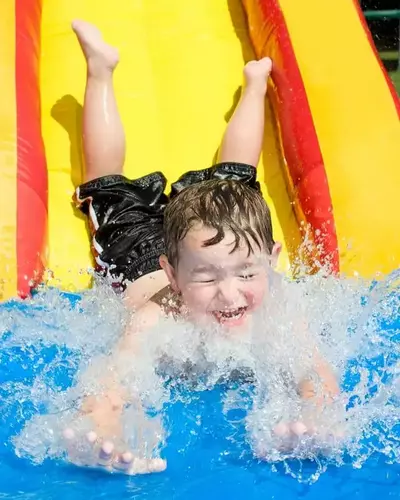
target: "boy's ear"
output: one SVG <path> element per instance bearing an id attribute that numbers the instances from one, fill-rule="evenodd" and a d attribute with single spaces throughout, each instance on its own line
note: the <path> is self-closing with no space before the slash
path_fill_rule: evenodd
<path id="1" fill-rule="evenodd" d="M 175 271 L 171 264 L 169 262 L 167 256 L 163 254 L 163 255 L 160 256 L 159 261 L 161 267 L 164 271 L 166 274 L 170 283 L 171 287 L 175 292 L 179 292 L 179 288 L 177 284 L 175 273 Z"/>
<path id="2" fill-rule="evenodd" d="M 272 267 L 276 267 L 278 260 L 280 254 L 282 249 L 282 244 L 279 242 L 275 242 L 271 254 Z"/>

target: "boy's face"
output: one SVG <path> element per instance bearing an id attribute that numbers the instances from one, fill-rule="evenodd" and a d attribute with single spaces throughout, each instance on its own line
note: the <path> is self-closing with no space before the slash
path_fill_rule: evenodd
<path id="1" fill-rule="evenodd" d="M 271 259 L 276 259 L 280 250 L 280 245 L 276 245 L 271 257 L 254 245 L 253 252 L 249 254 L 247 244 L 240 245 L 233 253 L 232 250 L 235 240 L 233 233 L 226 231 L 224 239 L 218 244 L 204 247 L 204 242 L 215 236 L 217 230 L 199 225 L 190 230 L 180 245 L 179 260 L 177 268 L 173 269 L 169 264 L 164 262 L 164 268 L 174 289 L 180 292 L 191 317 L 196 323 L 205 324 L 216 323 L 229 328 L 245 326 L 249 317 L 262 303 L 268 287 L 267 277 L 268 267 L 271 263 Z"/>

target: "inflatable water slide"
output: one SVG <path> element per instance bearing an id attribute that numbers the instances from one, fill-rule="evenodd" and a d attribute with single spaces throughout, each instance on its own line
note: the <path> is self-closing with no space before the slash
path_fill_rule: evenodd
<path id="1" fill-rule="evenodd" d="M 82 179 L 81 121 L 85 74 L 84 60 L 69 23 L 76 17 L 98 24 L 106 40 L 120 48 L 121 62 L 115 76 L 119 105 L 127 135 L 128 151 L 125 174 L 134 177 L 162 168 L 171 182 L 185 170 L 206 168 L 213 161 L 226 123 L 238 99 L 242 67 L 248 59 L 270 55 L 274 62 L 273 80 L 270 86 L 264 150 L 259 169 L 264 194 L 272 210 L 276 239 L 284 243 L 280 269 L 288 274 L 297 258 L 300 243 L 306 241 L 314 260 L 343 275 L 369 278 L 400 267 L 400 211 L 398 207 L 400 183 L 400 107 L 398 98 L 378 58 L 357 0 L 158 0 L 116 0 L 109 2 L 66 0 L 7 0 L 0 3 L 0 68 L 2 76 L 0 118 L 0 274 L 2 299 L 26 295 L 41 281 L 68 290 L 81 290 L 90 285 L 90 245 L 85 222 L 71 203 L 71 194 Z"/>

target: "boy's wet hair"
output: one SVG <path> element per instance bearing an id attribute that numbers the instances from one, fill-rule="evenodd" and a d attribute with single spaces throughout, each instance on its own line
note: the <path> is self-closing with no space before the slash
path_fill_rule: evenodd
<path id="1" fill-rule="evenodd" d="M 270 210 L 259 191 L 241 182 L 233 180 L 217 180 L 213 179 L 201 182 L 188 187 L 171 200 L 164 211 L 164 234 L 168 260 L 175 267 L 179 260 L 179 244 L 196 224 L 202 224 L 209 228 L 214 228 L 217 232 L 213 238 L 204 241 L 203 246 L 205 247 L 217 244 L 225 238 L 225 231 L 231 231 L 235 238 L 232 253 L 243 243 L 247 246 L 250 255 L 253 251 L 253 245 L 271 255 L 274 244 Z"/>

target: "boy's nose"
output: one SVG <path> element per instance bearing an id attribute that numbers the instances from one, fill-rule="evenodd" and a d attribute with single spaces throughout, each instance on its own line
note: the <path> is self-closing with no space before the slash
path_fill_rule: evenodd
<path id="1" fill-rule="evenodd" d="M 238 290 L 232 280 L 224 280 L 219 283 L 218 291 L 219 299 L 223 304 L 228 306 L 231 305 L 236 305 L 240 295 Z"/>

